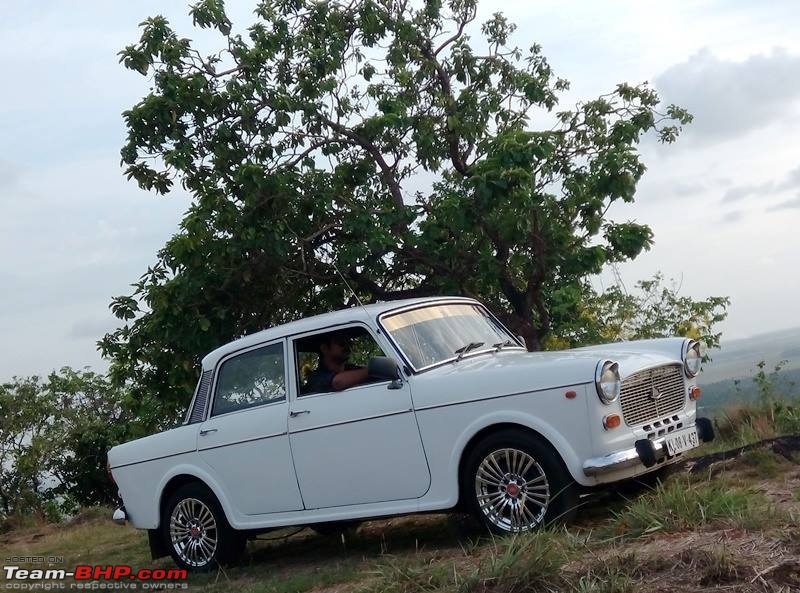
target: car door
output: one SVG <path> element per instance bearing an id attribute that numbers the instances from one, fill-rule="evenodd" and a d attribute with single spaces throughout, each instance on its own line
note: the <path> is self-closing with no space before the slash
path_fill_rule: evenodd
<path id="1" fill-rule="evenodd" d="M 300 395 L 297 351 L 292 359 L 295 369 L 292 385 L 292 399 L 288 425 L 293 459 L 305 507 L 310 509 L 411 499 L 423 496 L 430 486 L 430 474 L 413 408 L 408 380 L 393 384 L 387 381 L 356 386 L 342 391 Z M 294 343 L 310 336 L 306 334 L 295 338 Z M 368 330 L 373 341 L 375 336 Z"/>
<path id="2" fill-rule="evenodd" d="M 207 464 L 228 498 L 241 514 L 251 515 L 299 510 L 303 507 L 292 461 L 287 431 L 288 400 L 287 395 L 285 339 L 233 353 L 221 361 L 215 372 L 210 410 L 207 419 L 201 424 L 197 439 L 199 455 Z"/>

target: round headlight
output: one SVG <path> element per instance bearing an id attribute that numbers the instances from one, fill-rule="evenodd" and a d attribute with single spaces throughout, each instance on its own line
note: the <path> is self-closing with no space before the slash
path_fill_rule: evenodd
<path id="1" fill-rule="evenodd" d="M 597 365 L 596 378 L 596 386 L 599 397 L 606 404 L 611 404 L 619 397 L 621 386 L 618 363 L 611 361 L 603 361 Z"/>
<path id="2" fill-rule="evenodd" d="M 702 359 L 699 342 L 690 339 L 686 344 L 684 355 L 684 367 L 686 375 L 691 378 L 696 376 L 700 370 Z"/>

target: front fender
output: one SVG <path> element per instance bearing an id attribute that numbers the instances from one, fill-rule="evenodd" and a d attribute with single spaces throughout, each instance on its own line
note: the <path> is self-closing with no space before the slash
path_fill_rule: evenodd
<path id="1" fill-rule="evenodd" d="M 587 401 L 590 395 L 586 383 L 573 386 L 451 405 L 418 411 L 418 419 L 432 473 L 436 478 L 429 497 L 443 505 L 456 503 L 459 495 L 459 470 L 466 450 L 481 432 L 498 425 L 514 425 L 537 433 L 556 450 L 573 478 L 580 483 L 586 482 L 582 472 L 582 461 L 592 455 L 592 436 L 588 426 Z M 570 398 L 565 397 L 567 391 L 575 391 L 577 396 Z"/>

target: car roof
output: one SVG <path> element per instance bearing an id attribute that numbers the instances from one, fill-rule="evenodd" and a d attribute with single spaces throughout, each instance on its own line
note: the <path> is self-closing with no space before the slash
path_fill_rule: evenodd
<path id="1" fill-rule="evenodd" d="M 478 303 L 473 299 L 462 297 L 425 297 L 372 303 L 361 306 L 356 306 L 308 317 L 269 328 L 243 337 L 223 345 L 206 355 L 202 360 L 202 370 L 209 370 L 214 368 L 220 359 L 233 352 L 266 342 L 294 335 L 356 321 L 365 323 L 372 327 L 376 327 L 377 317 L 384 313 L 414 305 L 431 303 L 459 301 L 473 303 Z"/>

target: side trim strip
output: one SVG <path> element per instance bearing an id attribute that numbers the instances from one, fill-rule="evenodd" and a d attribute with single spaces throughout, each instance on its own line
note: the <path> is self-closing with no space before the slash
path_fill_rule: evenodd
<path id="1" fill-rule="evenodd" d="M 468 400 L 444 403 L 421 407 L 417 407 L 415 411 L 419 412 L 434 409 L 459 405 L 484 401 L 488 401 L 503 398 L 538 393 L 545 391 L 560 389 L 568 387 L 587 385 L 591 384 L 591 380 L 586 382 L 578 383 L 573 383 L 528 391 L 515 392 L 496 396 L 477 398 Z"/>
<path id="2" fill-rule="evenodd" d="M 291 435 L 315 430 L 365 421 L 410 413 L 414 410 L 410 408 L 408 409 L 365 417 L 356 419 L 330 423 L 296 430 L 290 430 L 289 433 Z"/>
<path id="3" fill-rule="evenodd" d="M 284 431 L 284 432 L 267 435 L 250 438 L 232 442 L 228 442 L 223 444 L 211 446 L 210 447 L 198 448 L 198 452 L 206 451 L 220 448 L 228 446 L 232 446 L 255 441 L 264 440 L 277 437 L 284 436 L 288 433 Z"/>
<path id="4" fill-rule="evenodd" d="M 181 452 L 162 456 L 161 456 L 139 461 L 129 463 L 125 464 L 122 464 L 109 468 L 113 470 L 118 468 L 126 467 L 139 464 L 168 458 L 195 452 L 197 449 L 192 449 Z"/>

